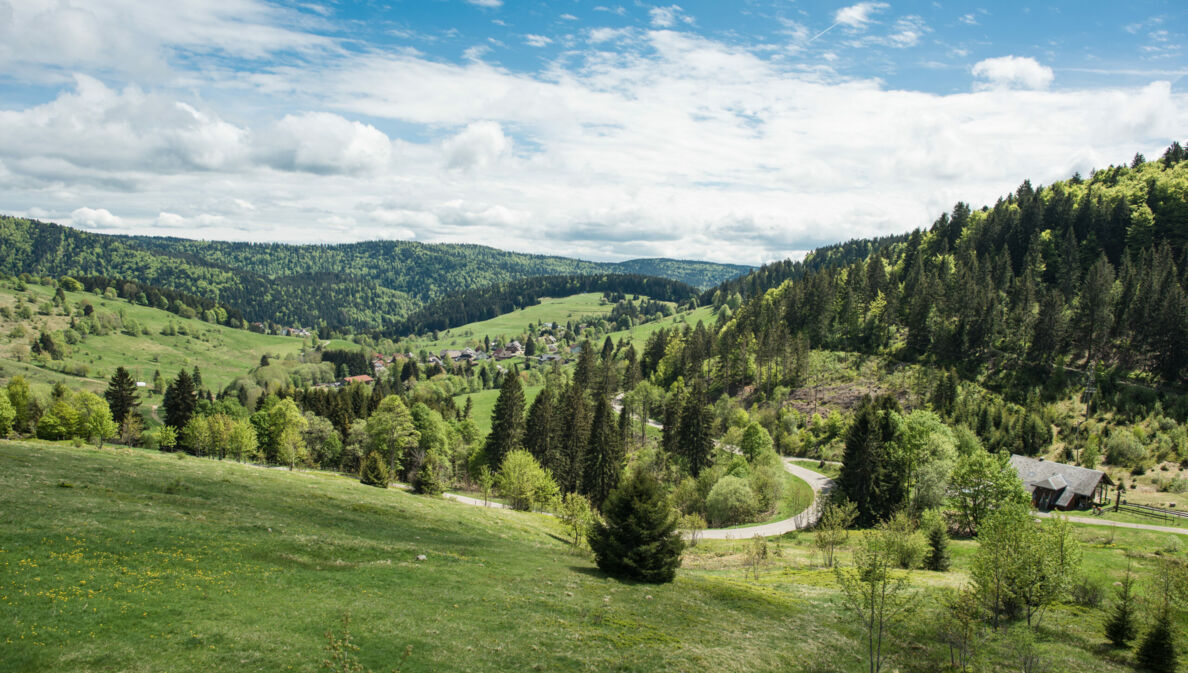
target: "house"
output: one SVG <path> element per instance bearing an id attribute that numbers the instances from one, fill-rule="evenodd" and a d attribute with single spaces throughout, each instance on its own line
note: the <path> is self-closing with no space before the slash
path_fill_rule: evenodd
<path id="1" fill-rule="evenodd" d="M 1040 459 L 1031 458 L 1019 455 L 1012 455 L 1010 461 L 1032 498 L 1033 505 L 1040 510 L 1056 510 L 1087 509 L 1096 502 L 1104 503 L 1106 498 L 1105 487 L 1114 485 L 1111 479 L 1102 471 Z"/>
<path id="2" fill-rule="evenodd" d="M 373 378 L 368 375 L 358 375 L 344 378 L 343 381 L 347 385 L 355 383 L 360 383 L 369 384 L 373 383 Z"/>
<path id="3" fill-rule="evenodd" d="M 518 340 L 513 340 L 506 346 L 504 350 L 512 356 L 517 356 L 523 353 L 523 347 Z"/>

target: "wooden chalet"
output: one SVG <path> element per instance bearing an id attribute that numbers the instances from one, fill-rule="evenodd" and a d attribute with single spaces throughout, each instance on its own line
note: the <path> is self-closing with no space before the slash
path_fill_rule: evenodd
<path id="1" fill-rule="evenodd" d="M 1060 510 L 1087 509 L 1096 503 L 1104 504 L 1106 497 L 1105 488 L 1114 484 L 1108 475 L 1098 470 L 1012 454 L 1010 461 L 1032 498 L 1033 505 L 1040 510 Z"/>

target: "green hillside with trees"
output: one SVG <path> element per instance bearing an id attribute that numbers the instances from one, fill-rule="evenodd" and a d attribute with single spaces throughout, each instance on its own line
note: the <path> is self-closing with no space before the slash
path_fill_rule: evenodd
<path id="1" fill-rule="evenodd" d="M 638 260 L 617 264 L 507 252 L 477 245 L 429 244 L 400 241 L 376 241 L 337 245 L 292 245 L 197 241 L 173 238 L 109 236 L 21 218 L 0 217 L 0 273 L 108 278 L 118 286 L 129 281 L 185 293 L 217 303 L 246 321 L 316 329 L 324 335 L 380 328 L 400 320 L 424 304 L 466 291 L 534 276 L 656 273 L 675 281 L 704 288 L 749 271 L 749 267 L 677 260 Z"/>

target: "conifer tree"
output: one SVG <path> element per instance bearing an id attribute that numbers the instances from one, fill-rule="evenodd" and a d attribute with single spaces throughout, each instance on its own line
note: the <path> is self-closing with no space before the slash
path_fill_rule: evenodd
<path id="1" fill-rule="evenodd" d="M 136 385 L 129 372 L 121 365 L 115 371 L 104 394 L 106 400 L 112 413 L 113 419 L 117 424 L 122 424 L 129 414 L 134 412 L 138 404 L 138 399 Z"/>
<path id="2" fill-rule="evenodd" d="M 680 563 L 684 544 L 676 530 L 676 517 L 659 482 L 644 470 L 639 470 L 609 494 L 602 508 L 604 522 L 597 522 L 589 534 L 588 540 L 599 568 L 613 576 L 653 583 L 665 583 L 672 580 Z"/>
<path id="3" fill-rule="evenodd" d="M 1134 579 L 1130 567 L 1119 585 L 1115 588 L 1116 594 L 1115 600 L 1104 626 L 1106 636 L 1114 647 L 1125 648 L 1136 635 Z"/>
<path id="4" fill-rule="evenodd" d="M 195 411 L 197 403 L 197 391 L 192 378 L 189 373 L 182 369 L 177 376 L 167 387 L 164 394 L 162 405 L 165 411 L 165 424 L 177 428 L 184 428 Z"/>
<path id="5" fill-rule="evenodd" d="M 940 572 L 948 571 L 950 564 L 950 558 L 948 548 L 948 536 L 943 523 L 937 522 L 928 530 L 928 538 L 929 550 L 924 560 L 924 566 L 929 570 Z"/>
<path id="6" fill-rule="evenodd" d="M 583 460 L 583 475 L 580 492 L 589 497 L 591 504 L 596 508 L 600 509 L 607 496 L 618 484 L 622 468 L 622 445 L 613 417 L 613 410 L 606 394 L 599 396 L 595 404 L 591 424 L 589 440 Z"/>
<path id="7" fill-rule="evenodd" d="M 579 489 L 585 451 L 589 441 L 590 421 L 587 400 L 584 392 L 575 381 L 568 386 L 560 403 L 556 407 L 556 425 L 558 429 L 557 448 L 558 456 L 553 473 L 562 492 L 573 492 Z"/>
<path id="8" fill-rule="evenodd" d="M 378 451 L 371 451 L 363 461 L 361 468 L 360 479 L 361 483 L 382 488 L 387 488 L 390 480 L 389 472 L 384 460 Z"/>
<path id="9" fill-rule="evenodd" d="M 706 395 L 703 380 L 699 377 L 694 381 L 681 414 L 678 451 L 684 458 L 691 474 L 695 477 L 699 476 L 702 470 L 710 465 L 713 446 L 712 429 L 713 415 L 705 400 Z"/>
<path id="10" fill-rule="evenodd" d="M 518 370 L 514 367 L 505 377 L 492 415 L 492 429 L 486 440 L 485 453 L 489 464 L 494 469 L 500 465 L 507 454 L 522 447 L 525 426 L 524 415 L 524 395 Z"/>
<path id="11" fill-rule="evenodd" d="M 524 448 L 539 462 L 542 467 L 555 473 L 557 458 L 556 444 L 557 440 L 556 422 L 558 417 L 555 407 L 553 387 L 547 385 L 537 396 L 529 408 L 525 429 Z"/>

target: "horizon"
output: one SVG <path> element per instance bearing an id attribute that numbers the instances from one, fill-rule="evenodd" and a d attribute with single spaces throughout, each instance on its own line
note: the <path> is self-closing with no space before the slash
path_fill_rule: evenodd
<path id="1" fill-rule="evenodd" d="M 680 4 L 512 3 L 490 0 L 375 5 L 237 0 L 144 8 L 129 0 L 92 1 L 61 8 L 48 0 L 19 4 L 0 1 L 0 27 L 9 38 L 1 48 L 0 211 L 96 232 L 228 241 L 332 244 L 378 240 L 479 244 L 509 251 L 607 262 L 663 258 L 750 265 L 797 258 L 822 245 L 925 228 L 960 200 L 977 208 L 1011 192 L 1026 179 L 1042 185 L 1145 155 L 1152 158 L 1188 132 L 1188 60 L 1182 50 L 1188 11 L 1163 0 L 1085 10 L 1080 4 L 952 6 L 923 2 Z"/>

